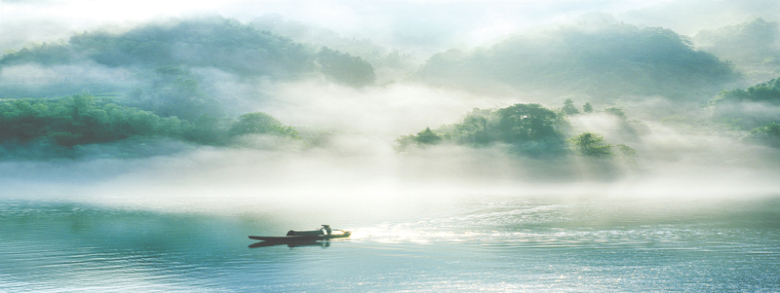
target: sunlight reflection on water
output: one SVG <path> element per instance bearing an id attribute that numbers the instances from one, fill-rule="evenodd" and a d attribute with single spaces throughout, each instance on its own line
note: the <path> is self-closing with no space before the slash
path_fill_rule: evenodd
<path id="1" fill-rule="evenodd" d="M 218 292 L 231 291 L 405 291 L 428 292 L 451 291 L 654 291 L 668 289 L 687 291 L 777 291 L 780 283 L 780 232 L 776 221 L 780 215 L 776 200 L 693 209 L 678 207 L 642 205 L 637 211 L 625 206 L 611 206 L 599 199 L 574 202 L 519 198 L 483 199 L 462 202 L 459 208 L 402 221 L 389 221 L 367 218 L 353 219 L 353 224 L 333 227 L 354 231 L 351 238 L 294 247 L 283 245 L 250 249 L 246 235 L 274 235 L 289 228 L 283 219 L 266 219 L 261 216 L 235 216 L 189 213 L 169 213 L 101 207 L 75 203 L 11 202 L 0 204 L 0 290 L 9 292 L 114 291 Z"/>

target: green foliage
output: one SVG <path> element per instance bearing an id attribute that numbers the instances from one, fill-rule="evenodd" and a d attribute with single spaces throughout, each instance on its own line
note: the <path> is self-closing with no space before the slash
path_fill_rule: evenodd
<path id="1" fill-rule="evenodd" d="M 518 104 L 497 110 L 487 110 L 475 109 L 467 115 L 461 123 L 444 126 L 434 132 L 428 128 L 415 135 L 402 136 L 397 141 L 399 150 L 403 150 L 412 145 L 422 146 L 448 142 L 456 144 L 477 147 L 501 143 L 511 146 L 513 150 L 525 155 L 536 156 L 542 156 L 559 155 L 565 151 L 563 137 L 557 128 L 559 121 L 556 113 L 537 104 Z"/>
<path id="2" fill-rule="evenodd" d="M 63 98 L 33 100 L 29 99 L 7 100 L 0 100 L 0 153 L 10 147 L 20 151 L 36 149 L 53 154 L 69 148 L 91 144 L 105 144 L 133 138 L 167 138 L 211 145 L 225 145 L 231 143 L 231 139 L 245 134 L 265 134 L 283 137 L 297 138 L 297 132 L 294 128 L 282 125 L 278 120 L 266 114 L 258 112 L 242 115 L 235 121 L 221 117 L 204 114 L 189 120 L 183 120 L 176 117 L 161 117 L 153 113 L 136 108 L 114 104 L 108 99 L 97 98 L 88 94 L 80 94 Z M 33 157 L 46 157 L 40 154 Z"/>
<path id="3" fill-rule="evenodd" d="M 777 122 L 773 122 L 771 123 L 766 125 L 762 127 L 752 130 L 751 133 L 758 134 L 760 133 L 768 135 L 768 136 L 776 138 L 780 138 L 780 126 Z"/>
<path id="4" fill-rule="evenodd" d="M 443 139 L 428 128 L 425 129 L 425 130 L 419 133 L 415 136 L 415 140 L 417 143 L 424 144 L 436 144 L 440 142 Z"/>
<path id="5" fill-rule="evenodd" d="M 7 65 L 12 65 L 28 63 L 37 63 L 43 65 L 51 65 L 66 64 L 80 60 L 80 55 L 71 47 L 65 44 L 50 44 L 44 43 L 38 46 L 29 48 L 25 48 L 16 52 L 2 55 L 0 59 L 0 66 Z"/>
<path id="6" fill-rule="evenodd" d="M 776 148 L 780 148 L 780 123 L 772 122 L 764 126 L 756 128 L 750 131 L 750 133 L 743 139 L 749 141 L 763 144 L 771 146 Z"/>
<path id="7" fill-rule="evenodd" d="M 191 120 L 191 127 L 186 130 L 183 135 L 183 138 L 190 141 L 202 144 L 213 145 L 223 145 L 227 143 L 227 137 L 226 130 L 230 122 L 226 119 L 205 114 L 204 114 Z"/>
<path id="8" fill-rule="evenodd" d="M 618 144 L 616 146 L 622 155 L 632 157 L 636 155 L 636 150 L 624 144 Z"/>
<path id="9" fill-rule="evenodd" d="M 255 112 L 242 115 L 231 126 L 228 132 L 229 135 L 233 137 L 250 134 L 268 134 L 280 136 L 297 137 L 298 135 L 297 131 L 291 127 L 282 125 L 277 119 L 267 114 L 260 112 Z"/>
<path id="10" fill-rule="evenodd" d="M 354 86 L 364 86 L 373 84 L 375 77 L 373 68 L 370 64 L 359 57 L 354 57 L 347 54 L 324 47 L 317 55 L 317 62 L 320 66 L 321 72 L 339 82 Z"/>
<path id="11" fill-rule="evenodd" d="M 250 25 L 262 31 L 270 31 L 285 36 L 302 43 L 315 45 L 319 48 L 324 47 L 354 56 L 359 56 L 373 65 L 401 69 L 407 69 L 412 70 L 418 66 L 413 60 L 411 55 L 401 53 L 397 51 L 392 51 L 388 48 L 375 44 L 369 39 L 363 39 L 352 37 L 345 37 L 334 31 L 322 27 L 309 25 L 296 21 L 286 19 L 280 15 L 272 14 L 267 14 L 251 20 Z"/>
<path id="12" fill-rule="evenodd" d="M 733 101 L 738 102 L 744 101 L 763 102 L 780 105 L 780 78 L 776 78 L 766 82 L 750 87 L 745 90 L 741 89 L 736 89 L 722 92 L 712 103 Z"/>
<path id="13" fill-rule="evenodd" d="M 509 143 L 518 143 L 560 136 L 555 127 L 557 115 L 552 111 L 543 107 L 538 104 L 517 104 L 509 107 L 500 109 L 496 111 L 499 119 L 498 128 L 503 141 Z"/>
<path id="14" fill-rule="evenodd" d="M 514 36 L 492 47 L 465 52 L 452 50 L 432 56 L 416 75 L 419 79 L 436 84 L 449 84 L 479 89 L 496 82 L 520 89 L 551 91 L 561 93 L 581 93 L 609 98 L 624 95 L 661 95 L 673 97 L 681 97 L 700 92 L 709 95 L 721 89 L 722 85 L 735 79 L 737 75 L 730 66 L 708 53 L 694 50 L 687 39 L 669 30 L 658 28 L 641 28 L 624 24 L 613 24 L 590 29 L 567 27 L 549 31 L 543 36 Z"/>
<path id="15" fill-rule="evenodd" d="M 586 113 L 592 113 L 593 111 L 593 109 L 592 105 L 588 102 L 586 102 L 583 107 L 583 112 Z"/>
<path id="16" fill-rule="evenodd" d="M 777 111 L 774 107 L 780 106 L 780 77 L 767 82 L 755 85 L 746 89 L 737 89 L 721 92 L 721 94 L 709 101 L 710 119 L 714 122 L 730 128 L 745 130 L 749 130 L 760 127 L 776 121 L 780 118 L 777 114 Z"/>
<path id="17" fill-rule="evenodd" d="M 38 45 L 0 56 L 0 69 L 21 65 L 34 65 L 35 70 L 50 70 L 49 66 L 58 65 L 45 78 L 29 77 L 0 83 L 0 90 L 4 98 L 47 97 L 67 95 L 80 91 L 99 92 L 129 92 L 137 88 L 131 98 L 138 100 L 132 106 L 154 112 L 163 117 L 174 116 L 192 121 L 201 115 L 220 116 L 224 114 L 216 99 L 204 96 L 198 87 L 198 83 L 205 81 L 188 72 L 190 68 L 204 68 L 226 72 L 243 79 L 261 77 L 273 80 L 295 80 L 320 72 L 338 82 L 357 87 L 374 84 L 375 76 L 373 67 L 362 58 L 325 48 L 319 51 L 312 45 L 305 45 L 237 21 L 218 17 L 204 17 L 148 23 L 122 33 L 98 31 L 75 34 L 66 42 Z M 208 75 L 203 71 L 196 71 L 201 76 Z"/>
<path id="18" fill-rule="evenodd" d="M 143 26 L 120 35 L 97 33 L 78 35 L 71 38 L 70 44 L 80 52 L 89 52 L 89 57 L 99 63 L 111 66 L 122 66 L 130 64 L 157 66 L 173 65 L 204 66 L 214 67 L 241 74 L 281 77 L 295 75 L 312 68 L 310 52 L 303 46 L 288 39 L 255 29 L 232 20 L 216 18 L 188 20 L 169 25 L 154 24 Z"/>
<path id="19" fill-rule="evenodd" d="M 562 108 L 561 111 L 564 115 L 573 115 L 578 114 L 581 112 L 574 105 L 572 100 L 570 99 L 566 99 Z"/>
<path id="20" fill-rule="evenodd" d="M 453 126 L 451 131 L 447 132 L 446 137 L 455 140 L 456 143 L 465 145 L 478 146 L 486 145 L 498 140 L 498 138 L 492 129 L 495 127 L 495 120 L 496 120 L 494 111 L 488 109 L 482 110 L 474 108 L 473 111 L 467 114 L 462 123 L 456 124 Z"/>
<path id="21" fill-rule="evenodd" d="M 237 21 L 221 18 L 202 18 L 176 22 L 147 24 L 120 34 L 114 34 L 103 32 L 94 32 L 75 35 L 65 44 L 39 46 L 3 56 L 0 60 L 0 66 L 6 65 L 30 63 L 49 64 L 70 64 L 84 60 L 90 60 L 100 64 L 112 67 L 146 67 L 173 66 L 212 67 L 243 75 L 266 76 L 277 78 L 295 77 L 314 70 L 314 54 L 309 48 L 282 37 L 244 25 Z"/>
<path id="22" fill-rule="evenodd" d="M 435 145 L 441 143 L 444 139 L 428 127 L 426 129 L 420 132 L 415 135 L 410 135 L 402 136 L 396 139 L 397 146 L 395 147 L 397 151 L 402 151 L 406 150 L 409 146 L 414 145 L 421 147 L 429 145 Z"/>
<path id="23" fill-rule="evenodd" d="M 597 135 L 589 132 L 586 132 L 574 137 L 569 140 L 571 143 L 579 153 L 586 156 L 597 157 L 603 157 L 613 155 L 611 150 L 612 146 L 603 144 L 603 137 Z"/>
<path id="24" fill-rule="evenodd" d="M 177 117 L 181 119 L 193 121 L 204 115 L 220 118 L 224 118 L 225 114 L 220 102 L 204 93 L 200 88 L 200 83 L 184 68 L 173 66 L 163 66 L 156 69 L 156 74 L 147 86 L 137 88 L 128 94 L 125 102 L 136 107 L 153 112 L 163 117 Z"/>
<path id="25" fill-rule="evenodd" d="M 147 24 L 121 34 L 98 32 L 85 33 L 72 36 L 66 44 L 43 45 L 2 56 L 0 66 L 36 63 L 45 65 L 60 64 L 71 64 L 90 61 L 111 67 L 146 68 L 157 68 L 158 76 L 181 76 L 185 74 L 180 68 L 189 67 L 211 67 L 241 75 L 260 76 L 283 79 L 294 78 L 318 70 L 340 82 L 354 86 L 363 86 L 373 84 L 375 77 L 373 67 L 363 59 L 325 47 L 318 53 L 304 45 L 266 31 L 262 31 L 237 21 L 217 17 L 194 19 L 177 22 Z"/>
<path id="26" fill-rule="evenodd" d="M 626 117 L 626 116 L 623 110 L 619 108 L 615 107 L 608 107 L 604 109 L 605 114 L 606 113 L 620 117 Z"/>
<path id="27" fill-rule="evenodd" d="M 46 140 L 53 141 L 56 145 L 67 147 L 77 145 L 109 142 L 124 139 L 135 136 L 170 136 L 177 137 L 186 129 L 187 124 L 175 117 L 167 118 L 162 118 L 152 113 L 134 108 L 120 106 L 105 100 L 97 100 L 90 95 L 82 94 L 60 99 L 38 100 L 8 100 L 0 101 L 0 143 L 26 143 L 36 140 Z"/>

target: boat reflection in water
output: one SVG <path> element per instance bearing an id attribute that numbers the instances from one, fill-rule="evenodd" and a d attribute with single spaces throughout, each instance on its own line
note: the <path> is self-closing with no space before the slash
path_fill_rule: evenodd
<path id="1" fill-rule="evenodd" d="M 322 225 L 321 229 L 309 231 L 296 231 L 290 230 L 285 237 L 257 236 L 249 236 L 250 239 L 262 241 L 251 245 L 248 248 L 266 247 L 280 245 L 287 245 L 288 247 L 311 246 L 320 246 L 325 248 L 330 246 L 330 239 L 339 238 L 347 238 L 351 235 L 350 231 L 331 229 L 329 225 Z"/>

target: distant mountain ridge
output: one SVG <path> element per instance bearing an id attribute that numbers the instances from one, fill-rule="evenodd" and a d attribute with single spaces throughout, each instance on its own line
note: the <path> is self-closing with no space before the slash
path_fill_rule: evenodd
<path id="1" fill-rule="evenodd" d="M 677 99 L 690 98 L 691 94 L 707 97 L 719 92 L 725 85 L 738 79 L 739 75 L 731 66 L 709 53 L 695 50 L 688 39 L 668 29 L 656 28 L 641 28 L 624 24 L 600 24 L 592 27 L 561 27 L 536 36 L 514 36 L 489 48 L 479 48 L 466 52 L 452 50 L 432 56 L 416 75 L 417 79 L 433 84 L 477 88 L 490 84 L 507 86 L 520 90 L 535 90 L 560 94 L 577 93 L 600 97 L 617 97 L 629 95 L 660 95 Z"/>
<path id="2" fill-rule="evenodd" d="M 73 36 L 65 43 L 47 44 L 4 55 L 0 60 L 0 69 L 14 65 L 33 64 L 48 66 L 90 62 L 109 67 L 130 67 L 155 68 L 165 66 L 206 67 L 214 68 L 242 76 L 261 76 L 273 79 L 293 79 L 320 72 L 322 54 L 318 54 L 320 48 L 311 47 L 267 31 L 262 31 L 234 20 L 216 17 L 146 24 L 121 34 L 114 34 L 102 32 L 87 32 Z M 362 58 L 332 50 L 326 52 L 327 62 L 343 62 L 350 63 L 340 71 L 327 70 L 321 72 L 337 81 L 356 86 L 373 83 L 373 67 Z M 366 76 L 362 79 L 354 79 L 355 74 Z"/>

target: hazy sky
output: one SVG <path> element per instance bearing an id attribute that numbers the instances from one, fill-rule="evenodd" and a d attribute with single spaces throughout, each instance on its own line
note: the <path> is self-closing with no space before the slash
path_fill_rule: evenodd
<path id="1" fill-rule="evenodd" d="M 241 0 L 207 1 L 202 0 L 176 1 L 143 0 L 131 1 L 60 0 L 0 0 L 0 49 L 17 48 L 30 41 L 39 42 L 65 38 L 73 32 L 93 29 L 97 27 L 121 29 L 145 21 L 173 17 L 185 17 L 193 15 L 220 15 L 247 21 L 266 14 L 279 14 L 289 19 L 334 30 L 346 37 L 367 38 L 381 45 L 411 49 L 426 47 L 430 50 L 453 47 L 466 47 L 486 42 L 522 29 L 552 22 L 563 21 L 573 16 L 595 12 L 616 14 L 669 1 L 665 0 L 622 0 L 472 1 L 431 0 L 407 1 L 307 0 L 285 1 L 253 1 Z"/>

